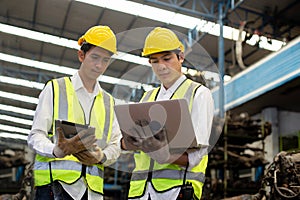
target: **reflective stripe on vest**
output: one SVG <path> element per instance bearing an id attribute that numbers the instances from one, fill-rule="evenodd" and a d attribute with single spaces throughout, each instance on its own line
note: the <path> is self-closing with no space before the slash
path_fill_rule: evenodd
<path id="1" fill-rule="evenodd" d="M 85 120 L 85 116 L 78 99 L 70 79 L 71 78 L 65 77 L 63 78 L 55 79 L 47 84 L 52 84 L 53 90 L 53 102 L 54 100 L 53 109 L 53 133 L 55 133 L 55 128 L 54 123 L 55 119 L 61 119 L 80 124 L 86 124 Z M 51 162 L 51 165 L 53 180 L 60 180 L 70 184 L 78 180 L 81 176 L 82 166 L 80 162 L 72 155 L 61 158 L 49 158 L 37 154 L 34 167 L 35 179 L 35 185 L 40 186 L 45 185 L 50 183 L 49 162 Z M 110 140 L 112 128 L 114 99 L 109 94 L 104 91 L 102 91 L 95 97 L 93 106 L 90 115 L 90 125 L 95 127 L 95 131 L 97 142 L 101 148 L 104 148 Z M 103 193 L 103 166 L 101 165 L 86 166 L 86 180 L 90 188 L 96 192 Z"/>
<path id="2" fill-rule="evenodd" d="M 153 179 L 157 178 L 176 179 L 183 179 L 184 175 L 184 171 L 174 170 L 155 170 L 154 172 L 153 170 L 152 177 Z M 205 174 L 201 172 L 197 173 L 192 172 L 188 171 L 186 175 L 186 179 L 198 181 L 203 183 L 205 180 Z M 147 179 L 148 175 L 148 170 L 143 172 L 139 171 L 138 173 L 134 173 L 131 178 L 131 180 L 135 181 L 136 180 L 143 180 Z"/>
<path id="3" fill-rule="evenodd" d="M 153 171 L 152 172 L 152 177 L 151 181 L 153 186 L 157 191 L 162 192 L 168 190 L 172 188 L 181 186 L 184 173 L 183 169 L 177 165 L 173 164 L 161 164 L 154 162 L 153 170 L 149 169 L 150 165 L 150 159 L 148 155 L 142 152 L 137 153 L 135 156 L 136 168 L 134 169 L 130 183 L 129 198 L 133 198 L 142 196 L 145 188 L 149 170 Z M 205 179 L 205 172 L 207 164 L 208 158 L 206 154 L 199 163 L 192 170 L 187 172 L 187 181 L 192 183 L 194 190 L 196 198 L 200 199 L 202 192 L 202 187 L 204 183 Z M 177 89 L 171 98 L 172 99 L 176 99 L 183 98 L 187 100 L 189 104 L 190 112 L 192 108 L 195 93 L 198 87 L 202 86 L 201 85 L 188 79 L 186 79 Z M 143 102 L 150 101 L 155 101 L 159 91 L 159 87 L 144 94 L 141 101 Z"/>

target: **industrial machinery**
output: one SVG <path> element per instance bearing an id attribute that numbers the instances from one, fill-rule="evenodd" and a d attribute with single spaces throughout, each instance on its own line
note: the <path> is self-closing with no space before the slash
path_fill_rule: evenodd
<path id="1" fill-rule="evenodd" d="M 25 158 L 26 150 L 19 148 L 14 148 L 10 146 L 4 145 L 0 145 L 0 183 L 1 181 L 0 188 L 0 200 L 30 200 L 33 186 L 32 171 L 32 164 Z M 21 146 L 23 145 L 18 145 Z"/>
<path id="2" fill-rule="evenodd" d="M 286 199 L 292 200 L 296 200 L 300 199 L 300 150 L 297 151 L 289 152 L 284 151 L 279 153 L 274 157 L 274 161 L 270 164 L 266 170 L 265 174 L 262 179 L 261 183 L 261 187 L 258 193 L 254 195 L 246 194 L 240 195 L 235 197 L 227 198 L 223 200 L 288 200 Z"/>
<path id="3" fill-rule="evenodd" d="M 209 161 L 206 173 L 206 181 L 203 190 L 202 199 L 218 200 L 222 198 L 231 197 L 246 194 L 255 194 L 260 187 L 260 180 L 263 174 L 263 171 L 268 163 L 264 156 L 265 154 L 265 148 L 264 139 L 271 134 L 272 127 L 269 122 L 258 119 L 251 119 L 247 113 L 242 113 L 242 115 L 236 116 L 227 115 L 222 133 L 218 141 L 209 153 Z M 251 145 L 252 143 L 256 143 L 256 145 Z"/>
<path id="4" fill-rule="evenodd" d="M 293 199 L 293 200 L 300 199 L 300 150 L 292 152 L 281 152 L 276 155 L 273 162 L 267 169 L 265 174 L 262 180 L 262 187 L 258 196 L 261 196 L 261 198 L 255 198 L 258 200 L 265 198 L 270 200 L 274 200 Z"/>

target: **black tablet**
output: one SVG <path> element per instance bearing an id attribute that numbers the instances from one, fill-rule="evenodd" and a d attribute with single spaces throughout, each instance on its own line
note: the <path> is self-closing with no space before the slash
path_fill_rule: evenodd
<path id="1" fill-rule="evenodd" d="M 63 120 L 55 120 L 55 126 L 56 128 L 59 127 L 63 129 L 64 134 L 66 138 L 70 138 L 76 135 L 76 134 L 82 130 L 87 129 L 94 129 L 94 130 L 90 130 L 94 132 L 95 132 L 95 130 L 95 128 L 88 125 L 84 125 L 71 122 Z"/>

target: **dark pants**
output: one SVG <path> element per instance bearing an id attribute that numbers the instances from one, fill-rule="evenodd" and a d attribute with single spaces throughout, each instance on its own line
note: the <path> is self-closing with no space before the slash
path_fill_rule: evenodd
<path id="1" fill-rule="evenodd" d="M 55 181 L 52 187 L 49 185 L 36 187 L 35 199 L 33 200 L 73 200 L 73 199 L 63 188 L 59 183 Z M 88 200 L 88 198 L 87 189 L 81 200 Z"/>

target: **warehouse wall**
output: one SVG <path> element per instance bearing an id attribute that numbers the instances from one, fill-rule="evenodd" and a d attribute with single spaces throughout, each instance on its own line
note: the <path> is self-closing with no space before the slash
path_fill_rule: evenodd
<path id="1" fill-rule="evenodd" d="M 294 133 L 300 131 L 300 113 L 287 111 L 280 111 L 279 114 L 279 133 L 282 135 L 289 135 Z"/>
<path id="2" fill-rule="evenodd" d="M 267 160 L 271 163 L 272 162 L 275 155 L 280 152 L 280 137 L 287 136 L 298 136 L 298 134 L 300 130 L 300 113 L 283 110 L 279 110 L 278 108 L 272 107 L 268 107 L 270 108 L 265 108 L 261 113 L 254 116 L 252 117 L 255 119 L 262 119 L 271 123 L 272 125 L 272 131 L 271 135 L 267 136 L 264 142 L 265 142 L 266 160 Z M 263 144 L 261 142 L 258 142 L 251 145 L 259 147 Z"/>

